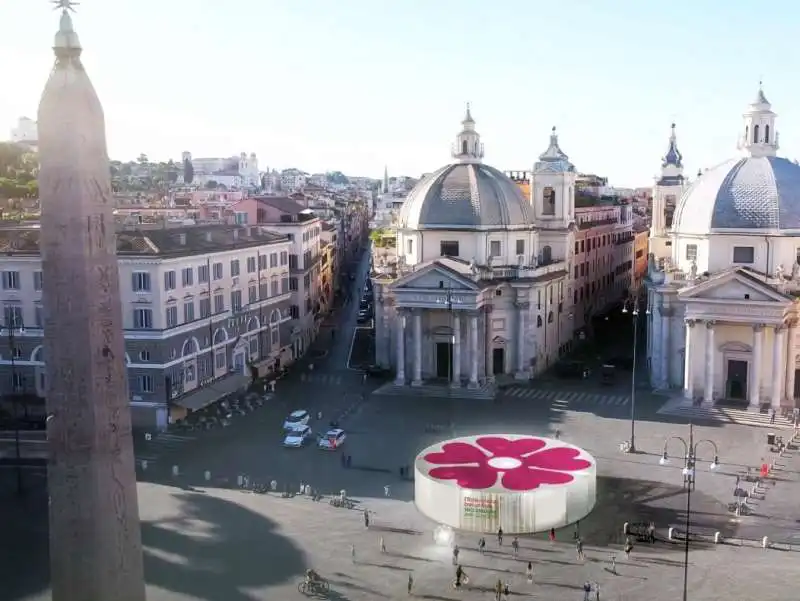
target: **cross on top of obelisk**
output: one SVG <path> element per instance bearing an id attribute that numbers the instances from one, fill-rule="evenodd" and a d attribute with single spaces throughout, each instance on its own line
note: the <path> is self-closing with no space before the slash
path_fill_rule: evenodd
<path id="1" fill-rule="evenodd" d="M 74 0 L 49 0 L 54 6 L 54 10 L 59 10 L 70 11 L 75 12 L 75 7 L 79 6 L 81 3 Z"/>

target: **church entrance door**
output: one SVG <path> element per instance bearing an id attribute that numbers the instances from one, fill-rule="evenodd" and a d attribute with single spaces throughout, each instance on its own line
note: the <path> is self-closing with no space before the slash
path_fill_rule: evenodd
<path id="1" fill-rule="evenodd" d="M 737 360 L 729 359 L 727 369 L 727 398 L 734 400 L 746 401 L 748 392 L 748 362 L 743 360 Z"/>
<path id="2" fill-rule="evenodd" d="M 494 348 L 492 352 L 492 373 L 496 375 L 505 373 L 505 349 L 501 347 L 499 348 Z"/>
<path id="3" fill-rule="evenodd" d="M 437 377 L 449 380 L 452 378 L 452 343 L 442 342 L 436 342 L 436 371 Z"/>

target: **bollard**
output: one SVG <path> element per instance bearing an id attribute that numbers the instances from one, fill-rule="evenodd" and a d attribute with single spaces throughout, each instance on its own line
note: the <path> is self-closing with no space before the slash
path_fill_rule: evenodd
<path id="1" fill-rule="evenodd" d="M 144 471 L 146 471 L 148 466 L 148 461 L 146 460 L 142 460 L 141 463 L 141 469 Z"/>
<path id="2" fill-rule="evenodd" d="M 207 482 L 211 480 L 211 472 L 207 470 L 207 471 L 204 472 L 204 478 Z"/>
<path id="3" fill-rule="evenodd" d="M 668 540 L 673 541 L 674 539 L 674 528 L 672 527 L 671 526 L 668 530 Z"/>
<path id="4" fill-rule="evenodd" d="M 270 483 L 270 487 L 273 492 L 277 490 L 277 488 L 278 484 L 276 480 L 273 479 Z"/>
<path id="5" fill-rule="evenodd" d="M 179 474 L 179 466 L 175 465 L 173 465 L 172 468 L 172 475 L 174 476 L 178 476 Z"/>
<path id="6" fill-rule="evenodd" d="M 237 478 L 237 486 L 242 487 L 243 485 L 244 479 L 242 475 L 238 475 Z"/>
<path id="7" fill-rule="evenodd" d="M 627 522 L 626 521 L 623 525 L 623 534 L 624 536 L 628 536 L 629 534 L 629 523 Z"/>
<path id="8" fill-rule="evenodd" d="M 312 494 L 312 489 L 310 485 L 306 485 L 305 489 L 305 493 L 307 496 L 311 496 Z"/>
<path id="9" fill-rule="evenodd" d="M 714 535 L 714 544 L 720 544 L 722 539 L 721 537 L 721 533 L 717 531 Z"/>
<path id="10" fill-rule="evenodd" d="M 150 441 L 152 440 L 152 435 L 149 433 L 145 433 L 145 440 L 149 442 Z"/>
<path id="11" fill-rule="evenodd" d="M 769 540 L 767 536 L 764 536 L 762 539 L 762 548 L 767 549 L 768 549 L 770 545 Z"/>

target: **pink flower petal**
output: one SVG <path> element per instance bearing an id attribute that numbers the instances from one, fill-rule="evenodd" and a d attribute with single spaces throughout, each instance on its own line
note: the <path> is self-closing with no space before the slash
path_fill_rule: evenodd
<path id="1" fill-rule="evenodd" d="M 528 456 L 523 459 L 525 465 L 530 468 L 541 468 L 550 470 L 571 471 L 577 471 L 585 469 L 591 466 L 591 462 L 576 457 L 580 454 L 578 450 L 566 447 L 556 447 L 544 450 Z"/>
<path id="2" fill-rule="evenodd" d="M 532 469 L 524 467 L 520 467 L 509 471 L 504 474 L 501 481 L 503 486 L 508 490 L 523 491 L 532 490 L 537 488 L 543 484 L 565 484 L 571 482 L 574 478 L 569 474 L 560 472 Z"/>
<path id="3" fill-rule="evenodd" d="M 439 465 L 447 465 L 477 463 L 482 465 L 487 459 L 487 455 L 477 447 L 468 443 L 462 442 L 445 443 L 440 452 L 429 453 L 423 457 L 427 462 Z"/>
<path id="4" fill-rule="evenodd" d="M 496 485 L 498 473 L 496 471 L 482 467 L 462 466 L 452 466 L 450 467 L 438 467 L 433 469 L 428 473 L 431 477 L 442 480 L 456 480 L 457 484 L 461 487 L 469 489 L 486 489 Z"/>
<path id="5" fill-rule="evenodd" d="M 482 437 L 477 439 L 476 443 L 488 451 L 495 456 L 519 458 L 537 451 L 545 447 L 547 442 L 537 438 L 527 438 L 512 440 L 506 438 L 493 436 Z"/>

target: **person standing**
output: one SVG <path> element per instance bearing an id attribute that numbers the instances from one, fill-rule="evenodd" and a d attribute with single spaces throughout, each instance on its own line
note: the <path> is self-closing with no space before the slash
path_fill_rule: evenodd
<path id="1" fill-rule="evenodd" d="M 495 590 L 495 600 L 497 601 L 501 601 L 502 594 L 503 590 L 503 586 L 502 582 L 499 578 L 496 582 L 494 590 Z"/>
<path id="2" fill-rule="evenodd" d="M 503 545 L 503 532 L 502 527 L 500 527 L 497 533 L 497 537 L 498 545 L 501 546 Z"/>
<path id="3" fill-rule="evenodd" d="M 612 554 L 610 557 L 610 572 L 615 575 L 617 574 L 616 567 L 616 556 Z"/>
<path id="4" fill-rule="evenodd" d="M 519 542 L 518 537 L 515 536 L 512 541 L 512 545 L 513 555 L 516 557 L 518 555 L 519 547 Z"/>
<path id="5" fill-rule="evenodd" d="M 526 577 L 529 584 L 533 584 L 533 569 L 532 562 L 529 561 L 527 565 L 526 572 Z"/>
<path id="6" fill-rule="evenodd" d="M 581 539 L 579 537 L 576 541 L 576 552 L 578 561 L 583 561 L 584 559 L 583 543 Z"/>
<path id="7" fill-rule="evenodd" d="M 369 528 L 370 523 L 369 510 L 365 509 L 363 514 L 364 518 L 364 522 L 365 528 Z"/>
<path id="8" fill-rule="evenodd" d="M 584 601 L 590 601 L 590 594 L 592 590 L 591 584 L 587 581 L 583 584 L 584 597 Z"/>
<path id="9" fill-rule="evenodd" d="M 385 497 L 390 497 L 390 485 L 385 485 L 384 488 Z"/>
<path id="10" fill-rule="evenodd" d="M 454 545 L 452 552 L 452 561 L 453 565 L 457 565 L 458 563 L 458 559 L 460 551 L 458 545 Z"/>
<path id="11" fill-rule="evenodd" d="M 351 559 L 353 564 L 357 563 L 356 562 L 356 552 L 355 545 L 353 544 L 351 544 Z"/>
<path id="12" fill-rule="evenodd" d="M 407 593 L 409 596 L 412 595 L 412 591 L 414 582 L 413 576 L 410 572 L 408 576 L 407 589 Z"/>
<path id="13" fill-rule="evenodd" d="M 551 543 L 554 543 L 555 541 L 555 529 L 553 528 L 551 528 L 549 532 L 549 539 Z"/>
<path id="14" fill-rule="evenodd" d="M 485 550 L 486 542 L 484 537 L 481 537 L 478 542 L 478 549 L 480 554 L 484 554 Z"/>
<path id="15" fill-rule="evenodd" d="M 630 539 L 631 538 L 627 536 L 624 548 L 625 556 L 626 554 L 626 559 L 630 559 L 630 554 L 633 548 L 633 545 Z"/>
<path id="16" fill-rule="evenodd" d="M 384 537 L 380 537 L 380 552 L 383 554 L 387 553 L 386 552 L 386 547 Z"/>
<path id="17" fill-rule="evenodd" d="M 595 601 L 600 601 L 600 586 L 599 582 L 595 582 L 594 584 L 595 588 Z"/>

